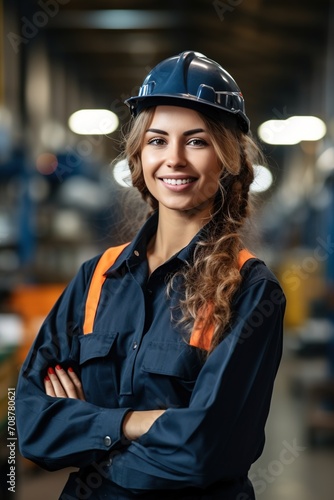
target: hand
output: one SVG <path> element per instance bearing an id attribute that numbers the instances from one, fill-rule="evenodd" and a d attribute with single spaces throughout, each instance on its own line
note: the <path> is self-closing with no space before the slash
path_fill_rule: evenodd
<path id="1" fill-rule="evenodd" d="M 129 412 L 125 417 L 123 423 L 123 432 L 125 437 L 129 440 L 134 440 L 140 437 L 148 431 L 153 424 L 166 410 L 149 410 L 147 411 L 137 411 Z"/>
<path id="2" fill-rule="evenodd" d="M 47 396 L 78 399 L 85 401 L 85 398 L 80 379 L 77 376 L 74 371 L 70 366 L 66 372 L 60 365 L 55 366 L 55 370 L 51 367 L 48 368 L 48 375 L 44 379 L 44 385 Z"/>

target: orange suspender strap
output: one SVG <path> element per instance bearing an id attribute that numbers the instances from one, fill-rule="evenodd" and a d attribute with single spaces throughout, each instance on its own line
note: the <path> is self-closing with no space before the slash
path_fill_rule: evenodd
<path id="1" fill-rule="evenodd" d="M 203 316 L 201 315 L 195 322 L 194 327 L 192 331 L 189 343 L 191 345 L 209 351 L 212 339 L 214 332 L 214 326 L 211 324 L 207 325 L 205 330 L 203 331 L 205 327 L 206 318 L 210 317 L 212 310 L 212 304 L 207 304 L 209 305 L 205 308 Z M 239 271 L 250 258 L 251 259 L 256 257 L 246 249 L 242 249 L 239 253 L 238 258 L 238 265 Z"/>
<path id="2" fill-rule="evenodd" d="M 256 258 L 256 256 L 254 255 L 246 249 L 243 249 L 239 251 L 238 260 L 238 265 L 239 271 L 241 270 L 243 266 L 248 260 Z"/>
<path id="3" fill-rule="evenodd" d="M 102 255 L 95 268 L 91 281 L 86 301 L 85 310 L 85 318 L 83 328 L 83 333 L 86 334 L 92 333 L 97 309 L 103 285 L 106 278 L 105 273 L 114 263 L 123 250 L 129 243 L 127 243 L 119 246 L 108 248 Z"/>

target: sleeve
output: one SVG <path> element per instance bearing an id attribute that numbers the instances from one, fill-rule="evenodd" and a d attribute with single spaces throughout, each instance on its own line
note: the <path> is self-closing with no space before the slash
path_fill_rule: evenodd
<path id="1" fill-rule="evenodd" d="M 169 408 L 139 440 L 135 441 L 123 452 L 115 456 L 111 469 L 112 480 L 121 486 L 136 492 L 146 489 L 174 489 L 193 486 L 204 488 L 218 481 L 230 480 L 247 474 L 251 464 L 261 455 L 264 444 L 264 427 L 268 414 L 275 376 L 280 362 L 282 350 L 282 327 L 285 304 L 283 292 L 276 281 L 260 280 L 241 293 L 236 302 L 234 321 L 229 334 L 210 355 L 204 364 L 196 382 L 188 408 Z"/>
<path id="2" fill-rule="evenodd" d="M 73 347 L 78 342 L 74 342 L 81 330 L 86 292 L 97 259 L 92 259 L 83 266 L 57 302 L 46 319 L 21 369 L 16 392 L 16 410 L 19 448 L 22 455 L 48 470 L 54 470 L 69 466 L 82 467 L 102 458 L 106 453 L 122 445 L 122 436 L 121 431 L 123 418 L 129 409 L 123 408 L 110 409 L 96 406 L 88 402 L 74 399 L 49 397 L 45 393 L 43 380 L 49 365 L 54 366 L 58 363 L 65 367 L 71 363 L 74 369 L 76 360 L 73 356 Z"/>

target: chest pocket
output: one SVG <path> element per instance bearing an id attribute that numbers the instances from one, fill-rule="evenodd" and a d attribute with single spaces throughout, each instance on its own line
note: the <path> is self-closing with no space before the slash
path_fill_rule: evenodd
<path id="1" fill-rule="evenodd" d="M 81 379 L 86 398 L 90 402 L 99 405 L 114 407 L 117 401 L 116 392 L 116 388 L 114 384 L 115 377 L 113 372 L 114 368 L 112 360 L 113 358 L 113 346 L 118 334 L 117 332 L 95 332 L 91 335 L 79 335 L 77 347 L 79 352 L 77 358 L 79 360 Z"/>
<path id="2" fill-rule="evenodd" d="M 81 335 L 78 337 L 79 341 L 79 355 L 80 365 L 85 363 L 96 358 L 105 358 L 109 354 L 113 344 L 118 334 L 117 332 L 102 332 L 100 333 L 94 332 L 94 335 Z"/>
<path id="3" fill-rule="evenodd" d="M 198 375 L 204 363 L 204 359 L 203 352 L 199 349 L 186 344 L 185 342 L 158 342 L 152 341 L 146 346 L 144 358 L 142 363 L 141 370 L 146 379 L 146 386 L 155 390 L 159 393 L 161 401 L 167 393 L 169 398 L 168 405 L 184 406 L 188 403 Z"/>

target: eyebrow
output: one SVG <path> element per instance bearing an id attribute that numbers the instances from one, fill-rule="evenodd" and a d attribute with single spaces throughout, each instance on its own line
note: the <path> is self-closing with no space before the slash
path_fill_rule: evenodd
<path id="1" fill-rule="evenodd" d="M 206 132 L 205 130 L 201 128 L 196 128 L 198 129 L 194 129 L 186 131 L 182 134 L 185 136 L 193 135 L 194 134 Z M 151 128 L 149 129 L 147 129 L 146 132 L 150 132 L 168 136 L 169 134 L 165 131 L 159 129 Z"/>

